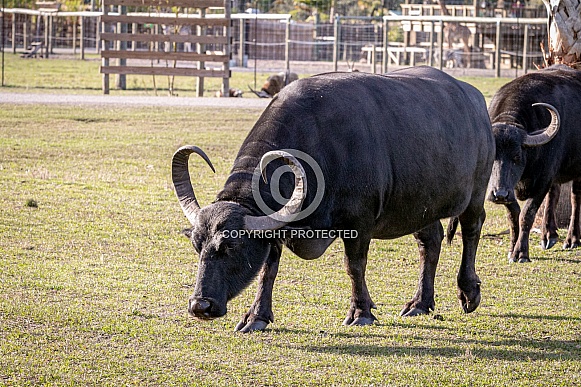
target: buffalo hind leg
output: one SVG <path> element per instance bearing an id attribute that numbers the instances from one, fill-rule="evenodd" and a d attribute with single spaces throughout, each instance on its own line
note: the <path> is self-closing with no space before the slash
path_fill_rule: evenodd
<path id="1" fill-rule="evenodd" d="M 270 252 L 268 257 L 262 268 L 259 276 L 257 293 L 254 301 L 248 312 L 244 315 L 240 322 L 236 325 L 235 330 L 245 333 L 264 330 L 270 322 L 274 322 L 274 316 L 272 310 L 272 293 L 278 269 L 282 248 L 281 244 L 272 244 Z"/>
<path id="2" fill-rule="evenodd" d="M 481 297 L 481 293 L 480 288 L 481 282 L 475 271 L 475 259 L 480 237 L 482 226 L 486 218 L 486 214 L 483 207 L 479 206 L 472 209 L 469 207 L 459 218 L 462 231 L 462 240 L 463 244 L 462 259 L 457 278 L 458 292 L 458 296 L 462 309 L 465 313 L 469 313 L 475 310 L 480 303 Z"/>
<path id="3" fill-rule="evenodd" d="M 551 188 L 545 200 L 544 210 L 541 228 L 541 247 L 544 249 L 549 249 L 553 247 L 558 240 L 558 234 L 557 232 L 558 228 L 555 213 L 559 199 L 561 186 L 555 183 Z"/>
<path id="4" fill-rule="evenodd" d="M 444 232 L 440 220 L 426 227 L 418 232 L 414 233 L 414 236 L 418 245 L 420 258 L 420 273 L 418 285 L 416 293 L 412 300 L 406 303 L 399 315 L 407 317 L 426 314 L 435 309 L 434 292 L 434 283 L 437 265 L 438 264 L 442 241 L 444 237 Z"/>
<path id="5" fill-rule="evenodd" d="M 563 248 L 567 249 L 578 248 L 581 244 L 581 233 L 579 221 L 580 221 L 581 209 L 581 179 L 572 181 L 571 196 L 571 213 L 570 222 L 566 239 L 564 243 Z"/>
<path id="6" fill-rule="evenodd" d="M 350 308 L 342 325 L 360 326 L 373 324 L 376 318 L 371 312 L 371 309 L 376 307 L 371 298 L 368 291 L 365 280 L 365 275 L 369 245 L 371 238 L 360 235 L 354 239 L 344 239 L 345 255 L 344 261 L 347 271 L 352 283 L 352 292 Z"/>

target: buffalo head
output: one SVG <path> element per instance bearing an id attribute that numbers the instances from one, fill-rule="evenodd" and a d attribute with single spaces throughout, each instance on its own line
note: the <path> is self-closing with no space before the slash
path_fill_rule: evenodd
<path id="1" fill-rule="evenodd" d="M 191 183 L 188 168 L 188 159 L 190 154 L 195 153 L 202 157 L 214 172 L 211 161 L 200 148 L 193 146 L 184 146 L 174 153 L 172 164 L 172 178 L 178 200 L 183 211 L 193 227 L 183 232 L 188 236 L 200 258 L 194 294 L 190 297 L 188 311 L 195 317 L 206 320 L 224 316 L 227 311 L 227 302 L 243 290 L 259 272 L 270 252 L 272 241 L 258 237 L 256 231 L 273 230 L 280 229 L 293 220 L 299 211 L 306 194 L 306 177 L 304 169 L 295 157 L 285 151 L 272 151 L 264 154 L 260 162 L 259 170 L 265 180 L 265 163 L 276 158 L 282 158 L 290 167 L 295 177 L 295 187 L 290 199 L 280 210 L 267 216 L 254 216 L 250 214 L 258 212 L 233 202 L 217 201 L 203 208 L 199 206 Z"/>
<path id="2" fill-rule="evenodd" d="M 543 106 L 551 113 L 551 122 L 547 127 L 532 133 L 527 133 L 522 125 L 516 122 L 517 118 L 505 112 L 494 118 L 492 127 L 496 143 L 496 155 L 490 180 L 488 200 L 498 204 L 507 204 L 516 201 L 514 190 L 522 175 L 526 166 L 527 148 L 537 147 L 547 143 L 555 137 L 560 127 L 560 119 L 558 111 L 551 105 L 543 103 L 536 103 L 531 106 Z M 501 117 L 507 117 L 506 123 Z"/>

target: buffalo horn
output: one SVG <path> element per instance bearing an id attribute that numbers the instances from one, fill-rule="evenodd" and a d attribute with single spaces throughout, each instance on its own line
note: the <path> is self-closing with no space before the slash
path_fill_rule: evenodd
<path id="1" fill-rule="evenodd" d="M 191 184 L 188 166 L 189 155 L 195 153 L 199 155 L 205 160 L 214 173 L 215 170 L 210 160 L 203 150 L 195 146 L 187 145 L 178 149 L 173 156 L 172 163 L 172 179 L 176 194 L 181 207 L 185 215 L 193 226 L 195 222 L 197 213 L 199 211 L 200 207 L 195 196 L 193 188 Z"/>
<path id="2" fill-rule="evenodd" d="M 289 165 L 295 177 L 295 187 L 292 196 L 284 206 L 278 211 L 272 214 L 265 216 L 253 216 L 247 215 L 245 218 L 245 227 L 249 230 L 273 230 L 281 228 L 293 220 L 300 211 L 303 202 L 306 196 L 306 174 L 300 162 L 291 154 L 282 150 L 266 152 L 261 159 L 260 164 L 260 169 L 262 176 L 266 182 L 265 169 L 268 162 L 277 158 L 283 158 Z"/>
<path id="3" fill-rule="evenodd" d="M 531 106 L 542 106 L 546 108 L 550 112 L 551 116 L 551 122 L 546 128 L 541 130 L 539 134 L 535 134 L 527 135 L 523 141 L 523 145 L 527 147 L 534 147 L 539 146 L 545 144 L 551 140 L 557 133 L 559 129 L 560 125 L 560 116 L 556 108 L 550 104 L 542 103 L 536 103 Z"/>

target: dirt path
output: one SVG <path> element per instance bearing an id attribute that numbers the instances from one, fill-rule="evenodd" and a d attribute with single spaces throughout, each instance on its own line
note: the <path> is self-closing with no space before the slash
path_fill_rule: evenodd
<path id="1" fill-rule="evenodd" d="M 209 98 L 146 96 L 125 96 L 91 95 L 54 94 L 18 93 L 6 93 L 0 92 L 0 104 L 4 103 L 21 104 L 55 104 L 88 105 L 145 106 L 173 106 L 196 107 L 206 107 L 249 108 L 264 109 L 272 99 L 244 98 Z"/>

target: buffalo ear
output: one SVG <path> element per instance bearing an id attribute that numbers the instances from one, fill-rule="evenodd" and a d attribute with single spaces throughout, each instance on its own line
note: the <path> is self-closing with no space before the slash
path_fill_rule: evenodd
<path id="1" fill-rule="evenodd" d="M 193 234 L 193 228 L 186 228 L 181 231 L 182 234 L 184 235 L 189 239 L 191 239 Z"/>

